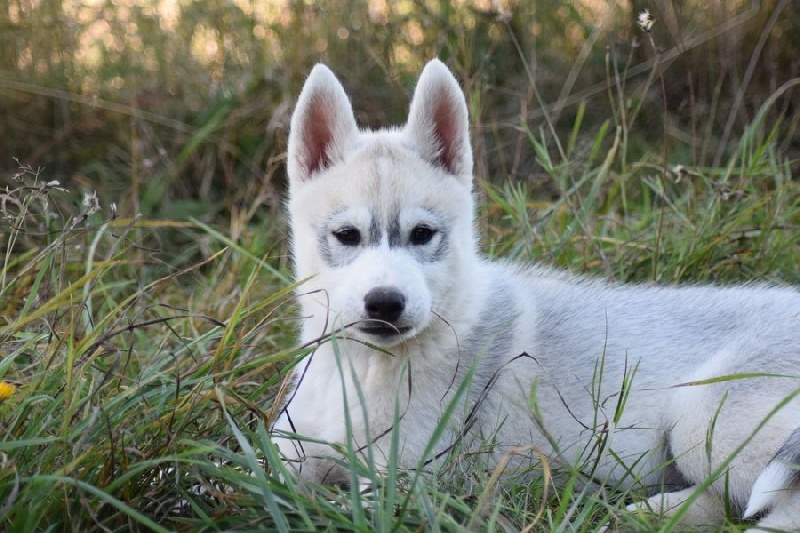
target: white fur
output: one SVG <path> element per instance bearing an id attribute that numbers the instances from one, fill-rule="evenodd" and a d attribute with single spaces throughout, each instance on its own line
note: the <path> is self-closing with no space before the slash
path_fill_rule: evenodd
<path id="1" fill-rule="evenodd" d="M 553 462 L 580 467 L 593 479 L 628 485 L 637 482 L 659 486 L 666 470 L 683 481 L 678 492 L 655 495 L 643 504 L 667 515 L 686 503 L 697 486 L 732 459 L 686 514 L 692 523 L 717 523 L 723 518 L 725 488 L 735 509 L 743 510 L 761 473 L 748 513 L 773 508 L 766 518 L 773 527 L 796 525 L 800 511 L 791 506 L 798 494 L 790 476 L 774 477 L 777 461 L 766 467 L 779 449 L 795 454 L 789 435 L 800 426 L 800 403 L 796 398 L 770 417 L 771 410 L 800 386 L 800 293 L 794 289 L 752 285 L 732 288 L 615 285 L 542 268 L 488 262 L 478 255 L 473 225 L 472 164 L 465 99 L 447 67 L 435 59 L 423 69 L 409 112 L 409 124 L 399 129 L 364 131 L 357 128 L 347 95 L 332 73 L 320 64 L 313 69 L 299 98 L 289 140 L 290 215 L 293 255 L 303 317 L 302 342 L 317 348 L 294 368 L 291 393 L 273 432 L 286 461 L 299 476 L 324 483 L 348 483 L 350 478 L 335 448 L 348 444 L 360 454 L 372 453 L 378 469 L 385 465 L 391 446 L 391 430 L 398 432 L 400 466 L 413 469 L 425 464 L 424 451 L 462 382 L 467 388 L 432 455 L 458 444 L 462 450 L 486 451 L 485 437 L 493 436 L 494 447 L 484 456 L 490 467 L 515 447 L 546 451 Z M 390 292 L 392 302 L 402 301 L 400 315 L 373 314 L 376 300 L 381 314 L 392 306 L 374 296 L 376 287 Z M 626 374 L 634 378 L 622 416 L 615 421 L 615 410 Z M 705 382 L 724 375 L 767 372 L 795 377 L 754 377 Z M 537 460 L 536 452 L 516 457 L 511 466 L 521 468 Z M 607 444 L 598 458 L 592 449 L 601 438 Z M 767 491 L 780 489 L 781 497 L 764 497 Z M 738 446 L 753 438 L 737 455 Z"/>
<path id="2" fill-rule="evenodd" d="M 778 495 L 777 492 L 785 490 L 790 484 L 791 479 L 790 472 L 786 466 L 778 462 L 772 462 L 763 470 L 755 482 L 751 491 L 751 495 L 743 515 L 746 518 L 752 517 L 756 514 L 769 508 Z"/>

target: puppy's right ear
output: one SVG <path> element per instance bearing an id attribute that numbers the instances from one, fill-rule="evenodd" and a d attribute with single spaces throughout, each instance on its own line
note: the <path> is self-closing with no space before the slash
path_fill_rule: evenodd
<path id="1" fill-rule="evenodd" d="M 346 147 L 352 142 L 358 131 L 351 104 L 342 86 L 333 73 L 324 64 L 317 64 L 312 70 L 305 83 L 292 116 L 288 146 L 288 173 L 290 181 L 296 183 L 308 180 L 316 173 L 325 169 L 343 157 Z"/>

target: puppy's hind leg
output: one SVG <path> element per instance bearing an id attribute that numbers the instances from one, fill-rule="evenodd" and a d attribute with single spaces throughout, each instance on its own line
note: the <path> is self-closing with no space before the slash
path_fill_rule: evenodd
<path id="1" fill-rule="evenodd" d="M 797 483 L 800 479 L 800 472 L 797 467 L 800 463 L 800 428 L 793 431 L 767 466 L 761 473 L 753 486 L 748 504 L 744 513 L 745 519 L 768 511 L 757 524 L 758 528 L 748 531 L 800 531 L 800 488 Z"/>
<path id="2" fill-rule="evenodd" d="M 756 526 L 745 531 L 745 533 L 768 532 L 795 532 L 800 531 L 800 491 L 792 490 L 787 490 L 777 495 L 773 501 L 771 509 L 766 515 L 757 522 Z"/>
<path id="3" fill-rule="evenodd" d="M 696 527 L 710 526 L 714 527 L 718 526 L 724 522 L 724 506 L 719 497 L 708 490 L 704 490 L 694 498 L 685 510 L 683 508 L 698 489 L 695 485 L 675 492 L 666 492 L 657 494 L 645 500 L 627 506 L 627 511 L 652 512 L 665 517 L 671 517 L 681 510 L 681 524 Z"/>

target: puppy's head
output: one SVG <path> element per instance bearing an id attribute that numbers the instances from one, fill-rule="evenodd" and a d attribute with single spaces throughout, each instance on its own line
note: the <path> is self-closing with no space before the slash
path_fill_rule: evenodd
<path id="1" fill-rule="evenodd" d="M 410 107 L 408 123 L 403 128 L 372 131 L 358 130 L 348 96 L 334 75 L 324 65 L 317 65 L 307 80 L 293 116 L 289 141 L 288 163 L 293 254 L 298 279 L 311 278 L 300 290 L 301 294 L 315 291 L 312 300 L 324 309 L 326 323 L 349 327 L 348 331 L 366 341 L 387 347 L 421 333 L 458 288 L 461 270 L 468 267 L 475 255 L 472 216 L 472 161 L 466 103 L 456 80 L 442 63 L 434 59 L 422 72 Z"/>

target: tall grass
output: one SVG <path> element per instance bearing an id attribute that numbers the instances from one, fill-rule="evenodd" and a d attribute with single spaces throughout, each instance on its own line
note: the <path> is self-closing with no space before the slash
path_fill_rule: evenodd
<path id="1" fill-rule="evenodd" d="M 623 510 L 640 492 L 582 485 L 577 472 L 565 471 L 554 488 L 547 457 L 532 477 L 500 480 L 477 461 L 468 467 L 456 449 L 430 476 L 400 471 L 392 460 L 387 474 L 350 450 L 353 473 L 369 481 L 370 494 L 311 485 L 288 476 L 268 433 L 286 373 L 310 348 L 294 344 L 300 319 L 294 309 L 280 198 L 285 126 L 292 98 L 311 61 L 324 57 L 341 73 L 363 119 L 374 125 L 403 120 L 403 107 L 385 104 L 403 98 L 424 55 L 443 54 L 465 83 L 472 117 L 479 178 L 481 231 L 488 255 L 552 264 L 621 281 L 728 282 L 754 280 L 800 284 L 800 188 L 795 178 L 796 80 L 781 80 L 767 93 L 728 84 L 737 66 L 723 62 L 723 48 L 770 36 L 794 17 L 780 1 L 732 13 L 732 33 L 709 34 L 714 55 L 695 47 L 671 57 L 677 43 L 712 32 L 690 14 L 659 10 L 652 40 L 638 33 L 639 47 L 632 46 L 632 13 L 609 10 L 601 35 L 594 34 L 589 11 L 521 7 L 498 13 L 480 5 L 455 9 L 445 2 L 389 6 L 385 21 L 349 2 L 350 11 L 321 13 L 321 4 L 296 2 L 284 20 L 220 10 L 216 19 L 196 6 L 181 6 L 177 35 L 194 37 L 202 30 L 213 36 L 222 55 L 200 69 L 166 34 L 143 31 L 158 19 L 144 9 L 110 21 L 111 29 L 134 23 L 142 34 L 141 46 L 122 41 L 102 70 L 81 70 L 65 60 L 78 44 L 67 38 L 32 49 L 29 69 L 5 47 L 0 91 L 9 121 L 2 121 L 6 190 L 1 193 L 0 352 L 0 402 L 0 526 L 8 531 L 73 530 L 421 530 L 588 531 L 606 523 L 633 530 L 672 529 L 670 522 Z M 281 37 L 280 64 L 255 45 L 235 55 L 231 27 Z M 55 17 L 39 20 L 27 12 L 5 21 L 19 33 L 48 24 L 70 29 L 63 3 L 47 3 Z M 104 70 L 125 60 L 158 81 L 155 96 L 126 73 Z M 147 67 L 148 51 L 159 42 L 165 50 Z M 563 69 L 562 55 L 581 60 L 573 69 Z M 315 49 L 286 45 L 297 39 L 313 42 Z M 124 78 L 120 100 L 114 98 L 116 76 Z M 34 76 L 38 68 L 54 77 L 46 83 Z M 733 135 L 721 142 L 730 115 Z M 772 12 L 785 17 L 763 28 Z M 30 154 L 15 163 L 11 154 Z"/>

